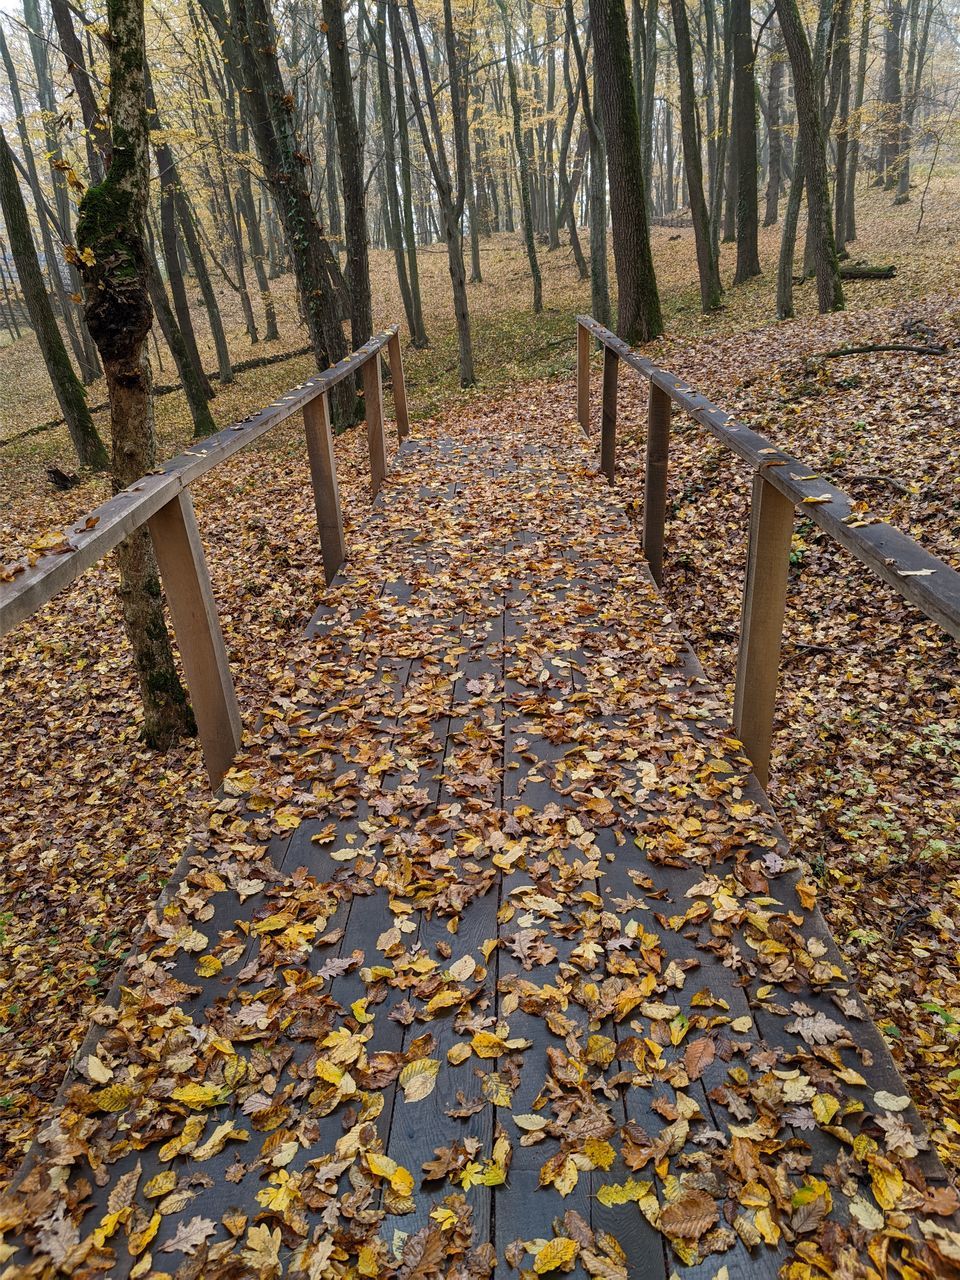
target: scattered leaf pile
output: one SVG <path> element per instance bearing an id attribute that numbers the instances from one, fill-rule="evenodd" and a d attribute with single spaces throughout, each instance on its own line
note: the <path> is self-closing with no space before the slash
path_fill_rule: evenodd
<path id="1" fill-rule="evenodd" d="M 37 1157 L 0 1205 L 5 1277 L 34 1275 L 484 1277 L 501 1261 L 527 1275 L 580 1272 L 618 1280 L 640 1256 L 712 1268 L 781 1267 L 784 1277 L 947 1277 L 960 1271 L 958 1199 L 843 969 L 816 909 L 816 888 L 787 846 L 728 727 L 723 701 L 705 680 L 642 568 L 624 509 L 597 477 L 593 458 L 538 391 L 510 424 L 495 405 L 479 406 L 450 441 L 429 433 L 410 448 L 372 517 L 351 533 L 351 567 L 274 675 L 262 722 L 136 944 L 114 1003 L 100 1006 L 61 1105 L 40 1131 Z"/>

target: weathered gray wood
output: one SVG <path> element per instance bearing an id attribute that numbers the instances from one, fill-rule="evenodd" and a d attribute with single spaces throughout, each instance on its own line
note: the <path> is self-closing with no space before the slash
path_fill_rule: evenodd
<path id="1" fill-rule="evenodd" d="M 615 477 L 616 450 L 617 402 L 617 386 L 619 359 L 618 354 L 606 345 L 604 349 L 602 388 L 602 404 L 600 462 L 601 470 L 606 476 L 609 483 L 613 485 Z"/>
<path id="2" fill-rule="evenodd" d="M 324 393 L 305 406 L 303 414 L 305 431 L 326 582 L 330 584 L 346 557 L 343 523 L 336 469 L 333 436 L 330 420 L 328 395 Z"/>
<path id="3" fill-rule="evenodd" d="M 242 730 L 240 715 L 203 549 L 189 491 L 184 490 L 152 516 L 148 522 L 194 710 L 205 764 L 212 786 L 218 786 L 239 748 Z"/>
<path id="4" fill-rule="evenodd" d="M 387 470 L 383 417 L 382 381 L 379 360 L 375 359 L 364 364 L 362 369 L 367 433 L 369 452 L 371 495 L 375 498 L 379 492 L 385 478 Z"/>
<path id="5" fill-rule="evenodd" d="M 577 401 L 578 419 L 585 436 L 590 436 L 590 332 L 578 322 L 577 327 Z"/>
<path id="6" fill-rule="evenodd" d="M 591 318 L 580 316 L 576 321 L 628 365 L 665 391 L 676 405 L 754 467 L 764 467 L 770 484 L 804 510 L 804 514 L 896 591 L 955 638 L 960 640 L 960 574 L 899 530 L 880 520 L 863 521 L 854 509 L 853 502 L 842 490 L 822 479 L 810 476 L 810 467 L 750 428 L 736 423 L 731 416 L 685 385 L 683 381 L 630 349 L 628 345 Z"/>
<path id="7" fill-rule="evenodd" d="M 794 511 L 793 503 L 770 484 L 762 472 L 754 476 L 747 570 L 744 591 L 735 696 L 734 727 L 753 765 L 755 775 L 762 786 L 767 785 L 771 746 Z"/>
<path id="8" fill-rule="evenodd" d="M 410 433 L 409 418 L 401 346 L 398 332 L 394 332 L 388 342 L 387 348 L 398 437 L 398 441 L 402 442 Z"/>
<path id="9" fill-rule="evenodd" d="M 658 586 L 662 585 L 663 573 L 664 534 L 668 470 L 669 443 L 672 403 L 668 394 L 651 381 L 649 388 L 644 509 L 643 547 L 652 575 Z"/>
<path id="10" fill-rule="evenodd" d="M 396 331 L 395 326 L 372 339 L 336 365 L 299 386 L 256 413 L 194 444 L 190 449 L 160 465 L 156 474 L 146 476 L 99 507 L 64 532 L 70 551 L 45 555 L 9 581 L 0 582 L 0 636 L 7 633 L 115 548 L 122 539 L 145 522 L 183 488 L 301 410 L 307 403 L 357 372 L 371 357 L 377 355 Z"/>

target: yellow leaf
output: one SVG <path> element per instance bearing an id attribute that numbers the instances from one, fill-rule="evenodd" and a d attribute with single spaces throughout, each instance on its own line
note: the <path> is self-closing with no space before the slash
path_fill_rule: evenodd
<path id="1" fill-rule="evenodd" d="M 145 1184 L 141 1193 L 147 1198 L 155 1198 L 164 1196 L 170 1193 L 176 1184 L 178 1174 L 173 1170 L 167 1170 L 156 1175 Z"/>
<path id="2" fill-rule="evenodd" d="M 423 1058 L 407 1064 L 400 1072 L 399 1083 L 404 1093 L 405 1101 L 409 1103 L 422 1100 L 433 1092 L 440 1066 L 440 1060 L 429 1058 Z"/>
<path id="3" fill-rule="evenodd" d="M 585 1141 L 584 1148 L 584 1153 L 596 1169 L 608 1170 L 616 1157 L 616 1153 L 610 1143 L 599 1139 L 592 1138 Z"/>
<path id="4" fill-rule="evenodd" d="M 160 1212 L 155 1212 L 145 1227 L 141 1230 L 130 1235 L 127 1244 L 128 1251 L 132 1256 L 136 1257 L 146 1248 L 156 1235 L 162 1220 Z"/>
<path id="5" fill-rule="evenodd" d="M 514 1123 L 521 1129 L 527 1132 L 537 1132 L 546 1128 L 550 1122 L 548 1117 L 540 1116 L 532 1114 L 522 1114 L 513 1116 Z"/>
<path id="6" fill-rule="evenodd" d="M 579 1253 L 580 1246 L 575 1240 L 565 1237 L 557 1237 L 544 1244 L 536 1254 L 534 1260 L 534 1271 L 538 1274 L 544 1274 L 557 1269 L 570 1270 Z"/>
<path id="7" fill-rule="evenodd" d="M 631 1202 L 638 1202 L 647 1196 L 652 1191 L 652 1183 L 648 1181 L 637 1181 L 632 1178 L 621 1184 L 614 1183 L 601 1185 L 597 1193 L 597 1200 L 605 1207 L 615 1207 Z"/>
<path id="8" fill-rule="evenodd" d="M 91 1096 L 95 1103 L 98 1110 L 112 1112 L 121 1112 L 127 1108 L 135 1095 L 135 1091 L 129 1084 L 113 1084 L 93 1092 Z"/>
<path id="9" fill-rule="evenodd" d="M 507 1045 L 500 1037 L 490 1032 L 480 1031 L 473 1036 L 471 1043 L 473 1050 L 479 1058 L 490 1059 L 497 1058 L 507 1051 Z"/>
<path id="10" fill-rule="evenodd" d="M 755 1225 L 765 1243 L 769 1245 L 776 1245 L 780 1237 L 780 1229 L 774 1220 L 769 1208 L 764 1208 L 757 1211 L 754 1216 Z"/>
<path id="11" fill-rule="evenodd" d="M 196 970 L 198 976 L 206 978 L 214 976 L 222 970 L 222 962 L 218 957 L 211 955 L 204 955 L 197 961 Z"/>
<path id="12" fill-rule="evenodd" d="M 871 1185 L 875 1199 L 882 1209 L 891 1210 L 896 1206 L 903 1192 L 904 1186 L 904 1180 L 902 1174 L 893 1166 L 887 1162 L 877 1159 L 871 1162 Z"/>
<path id="13" fill-rule="evenodd" d="M 213 1106 L 225 1100 L 230 1091 L 226 1086 L 190 1084 L 174 1089 L 171 1095 L 173 1099 L 180 1101 L 194 1109 Z"/>
<path id="14" fill-rule="evenodd" d="M 447 1052 L 447 1059 L 450 1064 L 456 1066 L 461 1064 L 471 1056 L 471 1050 L 470 1045 L 463 1042 L 458 1042 L 452 1046 Z"/>
<path id="15" fill-rule="evenodd" d="M 391 1187 L 401 1196 L 409 1196 L 413 1189 L 415 1184 L 412 1174 L 389 1157 L 378 1153 L 367 1152 L 365 1157 L 367 1165 L 371 1172 L 378 1176 L 386 1178 L 389 1182 Z"/>
<path id="16" fill-rule="evenodd" d="M 824 1094 L 817 1094 L 811 1102 L 811 1108 L 818 1123 L 822 1125 L 829 1125 L 840 1108 L 840 1101 L 832 1095 Z"/>
<path id="17" fill-rule="evenodd" d="M 802 880 L 797 882 L 795 889 L 802 906 L 806 910 L 812 910 L 815 906 L 817 895 L 817 887 L 813 884 Z"/>

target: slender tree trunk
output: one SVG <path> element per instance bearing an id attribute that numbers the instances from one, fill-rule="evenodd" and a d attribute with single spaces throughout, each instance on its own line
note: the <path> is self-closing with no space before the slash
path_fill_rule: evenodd
<path id="1" fill-rule="evenodd" d="M 505 59 L 510 98 L 513 127 L 513 135 L 518 165 L 524 238 L 533 287 L 533 312 L 538 315 L 542 310 L 542 279 L 536 250 L 530 194 L 530 176 L 528 156 L 523 143 L 522 117 L 513 58 L 511 26 L 504 0 L 498 0 L 502 20 L 505 46 Z"/>
<path id="2" fill-rule="evenodd" d="M 209 406 L 209 401 L 204 385 L 198 377 L 186 343 L 169 302 L 152 246 L 148 246 L 146 265 L 148 290 L 153 307 L 166 343 L 173 357 L 188 404 L 194 425 L 193 438 L 199 438 L 216 432 L 216 425 Z"/>
<path id="3" fill-rule="evenodd" d="M 603 141 L 599 125 L 592 107 L 589 81 L 584 53 L 580 41 L 572 0 L 565 0 L 565 11 L 567 26 L 577 65 L 584 116 L 589 142 L 589 180 L 588 197 L 590 240 L 591 307 L 594 318 L 605 326 L 610 326 L 612 317 L 608 277 L 606 226 L 607 221 L 606 198 L 606 167 Z"/>
<path id="4" fill-rule="evenodd" d="M 807 38 L 796 0 L 776 0 L 776 9 L 791 63 L 808 204 L 808 217 L 811 229 L 819 308 L 823 312 L 843 309 L 844 301 L 833 231 L 824 139 L 814 80 L 813 63 Z"/>
<path id="5" fill-rule="evenodd" d="M 685 0 L 671 0 L 676 42 L 684 162 L 695 238 L 702 306 L 704 313 L 716 309 L 720 304 L 723 292 L 718 261 L 713 248 L 708 208 L 704 192 L 699 123 L 697 114 L 693 59 Z"/>
<path id="6" fill-rule="evenodd" d="M 736 158 L 737 192 L 736 224 L 737 258 L 734 283 L 739 284 L 761 273 L 758 242 L 759 223 L 758 204 L 756 110 L 756 94 L 750 0 L 731 0 L 733 35 L 733 129 Z"/>
<path id="7" fill-rule="evenodd" d="M 4 243 L 0 239 L 0 283 L 2 287 L 7 316 L 6 322 L 8 331 L 12 340 L 19 340 L 22 336 L 18 315 L 19 303 L 15 288 L 11 289 L 13 282 L 13 274 L 11 269 L 9 281 Z M 33 251 L 32 238 L 29 248 Z"/>
<path id="8" fill-rule="evenodd" d="M 145 90 L 145 49 L 143 0 L 110 0 L 110 115 L 112 134 L 112 160 L 105 180 L 84 193 L 77 232 L 81 253 L 89 249 L 93 262 L 83 267 L 86 319 L 102 357 L 110 399 L 114 488 L 118 492 L 152 470 L 157 461 L 147 343 L 152 317 L 147 288 L 147 258 L 145 235 L 150 169 Z M 120 593 L 127 632 L 133 647 L 145 714 L 144 736 L 151 745 L 164 749 L 182 734 L 196 731 L 193 717 L 175 667 L 164 616 L 159 576 L 148 532 L 144 526 L 117 547 L 121 579 Z"/>
<path id="9" fill-rule="evenodd" d="M 855 197 L 862 128 L 862 109 L 864 100 L 870 29 L 870 0 L 863 0 L 860 41 L 853 111 L 854 127 L 849 152 L 844 205 L 845 211 L 845 222 L 842 240 L 845 244 L 856 240 Z"/>
<path id="10" fill-rule="evenodd" d="M 915 113 L 920 91 L 921 80 L 926 61 L 927 48 L 934 4 L 932 0 L 926 0 L 922 23 L 920 21 L 920 0 L 910 0 L 910 28 L 908 63 L 905 81 L 898 164 L 898 180 L 896 204 L 909 202 L 910 178 L 910 162 Z"/>
<path id="11" fill-rule="evenodd" d="M 784 57 L 782 36 L 778 27 L 771 54 L 768 94 L 768 177 L 765 212 L 763 222 L 764 226 L 774 225 L 778 219 L 780 194 L 782 182 L 781 158 L 782 154 L 781 105 L 784 65 Z"/>
<path id="12" fill-rule="evenodd" d="M 834 57 L 840 59 L 838 109 L 839 116 L 836 137 L 834 196 L 834 239 L 838 251 L 842 251 L 844 245 L 847 158 L 849 141 L 850 87 L 850 4 L 844 3 L 841 7 Z"/>
<path id="13" fill-rule="evenodd" d="M 608 153 L 611 218 L 618 287 L 618 335 L 631 345 L 649 341 L 663 332 L 662 317 L 650 245 L 645 204 L 635 197 L 644 187 L 641 141 L 630 63 L 630 52 L 624 0 L 594 0 L 592 9 L 599 103 Z"/>
<path id="14" fill-rule="evenodd" d="M 106 470 L 109 465 L 108 455 L 91 418 L 84 390 L 75 373 L 54 316 L 44 284 L 11 151 L 5 136 L 0 130 L 0 203 L 14 261 L 30 319 L 49 376 L 80 463 L 96 470 Z"/>
<path id="15" fill-rule="evenodd" d="M 465 388 L 475 382 L 472 342 L 463 253 L 461 222 L 465 197 L 464 172 L 462 162 L 457 165 L 458 180 L 455 194 L 427 53 L 414 0 L 408 0 L 407 6 L 418 54 L 426 109 L 420 95 L 410 50 L 401 23 L 397 27 L 409 76 L 412 102 L 437 191 L 443 223 L 443 237 L 446 243 L 458 338 L 460 381 Z M 449 0 L 444 0 L 444 22 L 451 91 L 455 156 L 462 156 L 464 118 L 459 110 L 459 73 Z"/>
<path id="16" fill-rule="evenodd" d="M 36 78 L 50 185 L 53 194 L 57 228 L 61 244 L 73 243 L 71 204 L 64 170 L 65 162 L 56 124 L 58 110 L 55 90 L 51 76 L 47 45 L 38 0 L 23 0 L 24 20 L 29 33 L 29 42 Z M 89 384 L 97 379 L 101 372 L 95 345 L 86 327 L 73 309 L 65 307 L 65 318 L 75 350 L 83 381 Z M 67 262 L 70 294 L 78 294 L 81 287 L 80 275 L 75 266 Z"/>
<path id="17" fill-rule="evenodd" d="M 351 336 L 354 349 L 364 344 L 371 336 L 373 327 L 369 267 L 368 239 L 363 174 L 363 155 L 354 103 L 350 60 L 345 26 L 343 0 L 322 0 L 330 72 L 331 94 L 336 125 L 344 206 L 347 265 L 346 277 L 351 299 Z"/>
<path id="18" fill-rule="evenodd" d="M 655 89 L 658 57 L 657 44 L 658 22 L 658 0 L 645 0 L 645 17 L 644 68 L 642 90 L 643 109 L 640 115 L 641 159 L 644 181 L 644 194 L 647 217 L 651 212 L 653 161 L 653 131 L 655 104 Z"/>
<path id="19" fill-rule="evenodd" d="M 396 32 L 400 23 L 399 7 L 393 0 L 387 0 L 394 57 L 394 83 L 397 117 L 397 136 L 399 151 L 401 210 L 400 224 L 407 251 L 407 272 L 410 284 L 412 312 L 411 325 L 411 346 L 422 349 L 430 344 L 425 328 L 420 287 L 411 177 L 412 169 L 409 135 L 404 92 L 403 61 L 399 51 L 400 45 Z"/>
<path id="20" fill-rule="evenodd" d="M 884 59 L 881 88 L 881 101 L 880 142 L 877 181 L 892 190 L 897 182 L 896 166 L 899 138 L 899 128 L 902 106 L 901 64 L 902 48 L 903 0 L 888 0 L 886 22 L 884 29 Z"/>

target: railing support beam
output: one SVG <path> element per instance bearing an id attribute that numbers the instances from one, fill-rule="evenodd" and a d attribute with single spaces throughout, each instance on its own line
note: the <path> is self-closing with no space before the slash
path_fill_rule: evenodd
<path id="1" fill-rule="evenodd" d="M 651 380 L 649 388 L 644 508 L 643 547 L 651 573 L 658 586 L 662 586 L 669 447 L 672 407 L 671 397 Z"/>
<path id="2" fill-rule="evenodd" d="M 387 469 L 384 433 L 382 383 L 379 356 L 366 361 L 362 367 L 366 423 L 369 452 L 371 495 L 375 499 L 386 477 Z"/>
<path id="3" fill-rule="evenodd" d="M 387 348 L 398 437 L 400 444 L 410 434 L 409 419 L 400 338 L 397 332 L 390 337 Z"/>
<path id="4" fill-rule="evenodd" d="M 615 474 L 617 411 L 617 391 L 619 356 L 609 347 L 605 346 L 603 362 L 600 461 L 601 470 L 611 486 L 614 482 Z"/>
<path id="5" fill-rule="evenodd" d="M 327 394 L 322 394 L 304 406 L 304 425 L 326 583 L 330 584 L 346 557 L 343 523 L 336 469 L 333 437 Z"/>
<path id="6" fill-rule="evenodd" d="M 591 337 L 588 330 L 578 322 L 577 327 L 577 409 L 579 422 L 585 436 L 590 437 L 590 371 Z"/>
<path id="7" fill-rule="evenodd" d="M 794 514 L 794 504 L 769 483 L 760 472 L 755 472 L 753 484 L 747 571 L 744 590 L 734 709 L 734 727 L 753 765 L 754 773 L 762 787 L 768 783 L 774 716 Z"/>
<path id="8" fill-rule="evenodd" d="M 217 788 L 239 749 L 242 730 L 240 715 L 191 496 L 188 490 L 184 490 L 160 509 L 148 521 L 197 724 L 204 761 L 212 786 Z"/>

